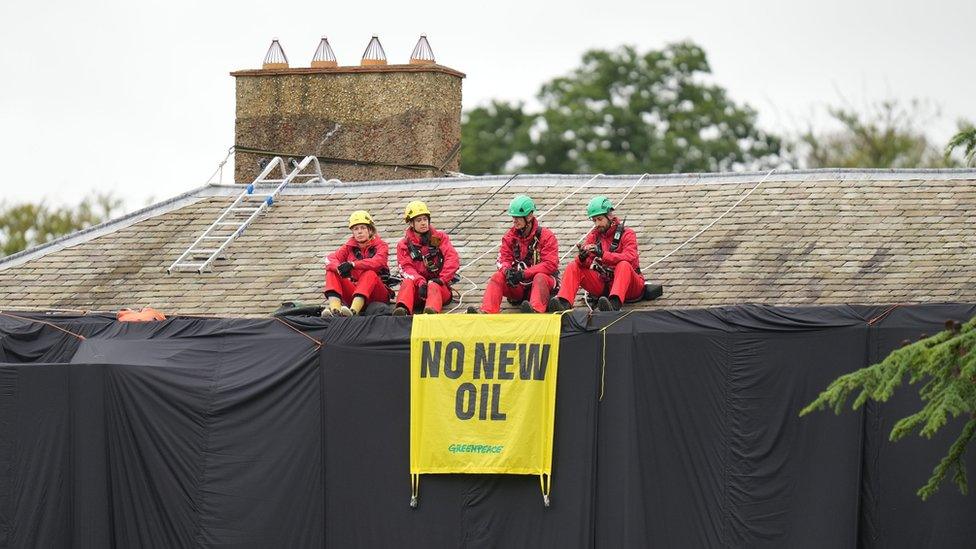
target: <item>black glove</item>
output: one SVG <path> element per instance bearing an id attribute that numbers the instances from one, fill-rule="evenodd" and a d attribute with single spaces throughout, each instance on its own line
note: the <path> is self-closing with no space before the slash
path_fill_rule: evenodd
<path id="1" fill-rule="evenodd" d="M 579 245 L 579 249 L 578 258 L 581 263 L 586 261 L 587 257 L 588 257 L 589 253 L 584 247 L 580 246 Z"/>
<path id="2" fill-rule="evenodd" d="M 428 286 L 426 281 L 419 283 L 419 288 L 418 286 L 417 292 L 421 299 L 426 300 L 428 291 Z"/>
<path id="3" fill-rule="evenodd" d="M 341 277 L 349 277 L 353 269 L 353 263 L 348 261 L 342 263 L 338 265 L 337 270 Z"/>
<path id="4" fill-rule="evenodd" d="M 507 270 L 505 275 L 506 281 L 509 286 L 516 286 L 524 280 L 524 275 L 522 271 L 514 267 L 512 267 Z"/>

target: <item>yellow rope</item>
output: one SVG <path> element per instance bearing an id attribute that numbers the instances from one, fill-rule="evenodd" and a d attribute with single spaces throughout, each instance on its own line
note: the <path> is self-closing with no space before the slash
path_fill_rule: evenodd
<path id="1" fill-rule="evenodd" d="M 605 389 L 605 379 L 606 357 L 606 330 L 633 312 L 634 311 L 628 311 L 606 326 L 600 329 L 602 336 L 602 355 L 601 376 L 599 402 L 602 402 Z"/>

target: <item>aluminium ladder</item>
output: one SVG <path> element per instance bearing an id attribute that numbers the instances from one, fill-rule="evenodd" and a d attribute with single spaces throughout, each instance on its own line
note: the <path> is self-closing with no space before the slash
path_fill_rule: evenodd
<path id="1" fill-rule="evenodd" d="M 214 262 L 226 249 L 255 219 L 272 205 L 280 192 L 291 182 L 311 182 L 317 180 L 324 181 L 318 159 L 314 156 L 308 156 L 298 163 L 292 162 L 293 169 L 288 172 L 286 162 L 280 157 L 274 157 L 252 183 L 248 185 L 230 206 L 226 208 L 192 245 L 167 269 L 168 274 L 177 271 L 194 271 L 201 273 L 211 268 Z M 255 193 L 257 186 L 262 184 L 276 184 L 275 188 L 267 194 Z M 276 168 L 280 168 L 281 178 L 269 178 Z"/>

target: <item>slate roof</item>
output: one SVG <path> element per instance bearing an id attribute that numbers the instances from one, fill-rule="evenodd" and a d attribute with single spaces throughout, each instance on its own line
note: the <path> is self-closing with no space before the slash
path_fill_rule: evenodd
<path id="1" fill-rule="evenodd" d="M 638 234 L 645 273 L 665 286 L 665 298 L 637 306 L 679 308 L 754 303 L 774 305 L 869 304 L 976 301 L 976 170 L 814 170 L 772 173 L 748 198 L 695 240 L 653 268 L 646 268 L 714 220 L 759 182 L 766 173 L 665 175 L 647 176 L 633 190 L 617 211 Z M 218 260 L 213 273 L 166 273 L 166 268 L 241 191 L 241 186 L 209 186 L 0 261 L 0 309 L 73 309 L 114 311 L 121 307 L 150 305 L 169 313 L 245 316 L 265 316 L 287 299 L 320 302 L 324 256 L 348 237 L 345 221 L 351 209 L 368 209 L 373 215 L 384 238 L 393 245 L 402 234 L 402 207 L 413 198 L 427 200 L 438 228 L 448 229 L 506 182 L 506 176 L 294 186 L 230 248 L 227 260 Z M 451 234 L 465 264 L 496 245 L 511 221 L 503 213 L 513 194 L 531 193 L 542 211 L 552 206 L 592 176 L 542 175 L 518 177 Z M 599 177 L 545 217 L 543 222 L 556 231 L 563 253 L 591 226 L 582 213 L 588 198 L 600 192 L 619 202 L 640 176 Z M 458 289 L 468 291 L 462 305 L 479 303 L 484 282 L 494 268 L 494 251 L 467 267 Z"/>

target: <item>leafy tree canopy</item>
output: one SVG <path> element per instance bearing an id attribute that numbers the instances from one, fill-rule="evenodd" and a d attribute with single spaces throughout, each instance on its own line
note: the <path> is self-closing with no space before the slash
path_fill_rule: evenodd
<path id="1" fill-rule="evenodd" d="M 55 238 L 99 223 L 110 217 L 122 207 L 122 201 L 109 194 L 99 194 L 84 200 L 76 206 L 66 206 L 54 207 L 43 203 L 22 203 L 12 204 L 0 203 L 0 244 L 4 256 L 44 243 Z"/>
<path id="2" fill-rule="evenodd" d="M 735 103 L 722 87 L 705 81 L 711 70 L 704 51 L 694 43 L 684 42 L 643 53 L 628 45 L 611 51 L 593 50 L 583 55 L 582 64 L 568 75 L 545 82 L 537 96 L 543 110 L 531 114 L 520 104 L 499 102 L 467 112 L 464 118 L 462 136 L 462 168 L 469 173 L 497 173 L 516 170 L 532 173 L 617 173 L 721 171 L 747 167 L 763 167 L 780 163 L 781 139 L 757 128 L 755 110 Z"/>
<path id="3" fill-rule="evenodd" d="M 795 146 L 799 165 L 810 168 L 929 168 L 952 167 L 958 165 L 955 160 L 945 155 L 928 139 L 923 131 L 924 105 L 918 101 L 912 101 L 906 106 L 894 101 L 883 101 L 872 106 L 864 114 L 845 108 L 831 107 L 828 111 L 832 119 L 841 127 L 836 131 L 820 132 L 809 130 L 800 136 Z"/>
<path id="4" fill-rule="evenodd" d="M 945 158 L 949 158 L 956 147 L 962 149 L 965 161 L 968 165 L 972 166 L 976 165 L 976 126 L 970 123 L 964 121 L 959 123 L 959 132 L 951 138 L 945 150 Z"/>

